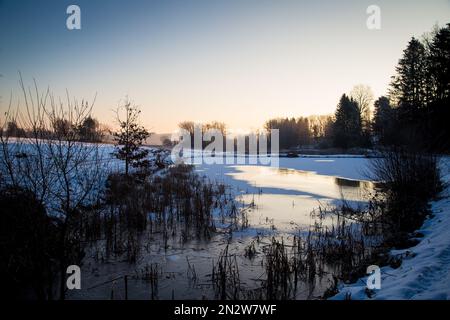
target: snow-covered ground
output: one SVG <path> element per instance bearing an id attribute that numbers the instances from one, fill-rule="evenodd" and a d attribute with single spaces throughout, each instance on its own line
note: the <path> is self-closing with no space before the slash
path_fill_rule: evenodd
<path id="1" fill-rule="evenodd" d="M 367 278 L 363 278 L 353 284 L 340 286 L 339 293 L 331 299 L 343 299 L 350 294 L 352 299 L 444 299 L 450 299 L 450 208 L 449 189 L 442 193 L 442 198 L 432 203 L 433 216 L 427 219 L 419 231 L 424 236 L 416 246 L 403 250 L 392 250 L 391 255 L 399 256 L 403 258 L 401 266 L 395 269 L 388 266 L 381 268 L 381 288 L 370 298 L 365 293 Z M 450 180 L 450 159 L 446 158 L 441 161 L 441 170 L 444 182 L 448 184 Z"/>

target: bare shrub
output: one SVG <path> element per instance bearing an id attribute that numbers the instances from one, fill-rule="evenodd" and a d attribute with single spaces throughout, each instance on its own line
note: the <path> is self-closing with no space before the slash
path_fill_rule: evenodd
<path id="1" fill-rule="evenodd" d="M 76 100 L 70 98 L 68 93 L 66 102 L 56 99 L 49 89 L 41 93 L 35 82 L 33 90 L 26 87 L 20 78 L 20 85 L 22 93 L 22 103 L 15 109 L 10 105 L 5 116 L 5 120 L 0 131 L 0 170 L 4 185 L 27 190 L 36 196 L 37 200 L 45 206 L 48 214 L 54 218 L 59 227 L 59 236 L 60 250 L 58 254 L 60 279 L 60 298 L 64 299 L 66 290 L 65 281 L 67 266 L 71 264 L 79 264 L 83 253 L 79 227 L 83 217 L 84 207 L 98 201 L 103 179 L 102 157 L 97 145 L 80 142 L 80 128 L 90 116 L 93 105 L 84 100 L 80 103 Z M 12 121 L 17 124 L 27 132 L 26 136 L 14 137 L 9 136 L 7 130 L 3 130 L 4 125 Z"/>
<path id="2" fill-rule="evenodd" d="M 382 157 L 372 159 L 371 163 L 372 179 L 381 182 L 379 189 L 385 197 L 384 201 L 385 209 L 384 220 L 390 227 L 391 231 L 410 232 L 418 228 L 422 223 L 424 218 L 428 212 L 428 202 L 437 196 L 443 187 L 440 178 L 440 173 L 438 165 L 438 158 L 434 155 L 410 151 L 400 148 L 383 151 Z"/>

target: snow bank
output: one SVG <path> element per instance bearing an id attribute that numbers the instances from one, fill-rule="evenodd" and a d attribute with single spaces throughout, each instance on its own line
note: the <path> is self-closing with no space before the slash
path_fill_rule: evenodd
<path id="1" fill-rule="evenodd" d="M 340 286 L 339 293 L 331 299 L 343 299 L 350 293 L 352 299 L 450 299 L 450 201 L 449 197 L 450 192 L 447 188 L 442 195 L 442 199 L 432 203 L 433 216 L 427 219 L 419 231 L 424 236 L 416 246 L 405 250 L 392 250 L 389 254 L 404 257 L 401 266 L 396 269 L 389 267 L 381 267 L 381 290 L 375 290 L 375 294 L 370 298 L 365 294 L 366 278 L 362 278 L 354 284 Z M 441 161 L 441 172 L 445 183 L 450 183 L 450 159 L 447 157 Z"/>

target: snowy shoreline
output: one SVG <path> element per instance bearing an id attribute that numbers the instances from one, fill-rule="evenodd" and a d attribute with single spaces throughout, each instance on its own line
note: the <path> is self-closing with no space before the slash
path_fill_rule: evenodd
<path id="1" fill-rule="evenodd" d="M 441 194 L 439 199 L 431 203 L 432 215 L 425 220 L 423 226 L 416 232 L 424 235 L 419 240 L 418 244 L 410 248 L 399 250 L 392 250 L 388 253 L 392 256 L 402 257 L 402 264 L 397 269 L 387 266 L 381 268 L 381 289 L 374 291 L 370 298 L 365 294 L 367 277 L 363 277 L 353 284 L 342 284 L 338 287 L 339 293 L 329 299 L 334 300 L 341 300 L 349 297 L 354 300 L 405 300 L 410 299 L 421 300 L 436 299 L 443 300 L 450 299 L 450 237 L 448 233 L 450 229 L 450 192 L 447 187 Z M 446 187 L 450 181 L 450 159 L 447 157 L 441 160 L 440 168 L 443 182 Z"/>

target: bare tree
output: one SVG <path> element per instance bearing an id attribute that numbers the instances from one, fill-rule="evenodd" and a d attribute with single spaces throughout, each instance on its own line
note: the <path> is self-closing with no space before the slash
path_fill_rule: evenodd
<path id="1" fill-rule="evenodd" d="M 204 124 L 202 128 L 203 132 L 205 132 L 209 130 L 215 130 L 219 131 L 222 135 L 224 138 L 226 135 L 227 131 L 227 127 L 225 123 L 216 121 L 213 121 L 209 123 Z"/>
<path id="2" fill-rule="evenodd" d="M 195 133 L 202 130 L 202 126 L 191 121 L 185 121 L 178 124 L 178 126 L 179 128 L 188 132 L 190 136 L 190 143 L 191 149 L 194 149 L 195 147 L 195 140 L 194 142 Z"/>
<path id="3" fill-rule="evenodd" d="M 195 127 L 195 123 L 191 121 L 184 121 L 180 123 L 179 122 L 178 127 L 181 129 L 188 131 L 192 138 L 194 135 Z"/>
<path id="4" fill-rule="evenodd" d="M 42 204 L 46 207 L 48 214 L 55 218 L 59 227 L 59 246 L 60 298 L 64 300 L 66 287 L 65 283 L 67 265 L 81 262 L 82 248 L 80 238 L 81 231 L 77 227 L 82 216 L 83 208 L 92 203 L 98 201 L 104 178 L 104 171 L 101 165 L 102 161 L 102 155 L 97 144 L 88 144 L 80 142 L 77 128 L 89 117 L 93 105 L 85 101 L 78 102 L 70 99 L 67 92 L 67 101 L 56 100 L 49 89 L 41 93 L 35 81 L 33 89 L 25 87 L 20 75 L 20 86 L 22 93 L 22 103 L 14 110 L 11 102 L 5 116 L 5 120 L 1 128 L 12 119 L 28 132 L 26 137 L 9 137 L 6 130 L 1 130 L 0 139 L 1 156 L 0 163 L 0 171 L 4 184 L 31 191 Z M 57 124 L 64 124 L 63 128 Z"/>
<path id="5" fill-rule="evenodd" d="M 371 106 L 374 99 L 373 93 L 370 87 L 366 85 L 361 84 L 354 86 L 350 93 L 350 97 L 357 102 L 361 117 L 363 121 L 363 126 L 366 126 L 369 122 L 371 118 Z"/>

